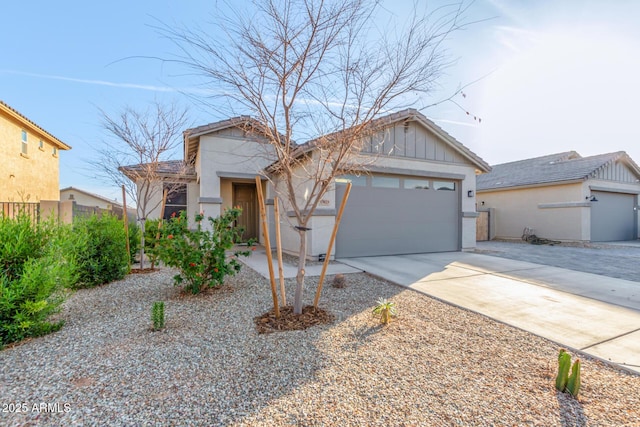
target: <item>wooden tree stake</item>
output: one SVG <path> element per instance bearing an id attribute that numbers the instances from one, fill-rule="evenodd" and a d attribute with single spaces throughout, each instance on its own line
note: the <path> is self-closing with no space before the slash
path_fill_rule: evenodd
<path id="1" fill-rule="evenodd" d="M 284 272 L 282 254 L 281 239 L 280 224 L 279 203 L 277 197 L 275 197 L 274 200 L 275 234 L 276 232 L 276 243 L 278 263 L 279 281 L 280 285 L 281 301 L 283 307 L 286 306 L 286 293 L 284 279 Z"/>
<path id="2" fill-rule="evenodd" d="M 261 180 L 259 176 L 255 176 L 258 199 L 263 228 L 263 237 L 267 256 L 271 287 L 273 301 L 276 318 L 280 318 L 280 314 L 276 288 L 270 243 L 268 225 L 266 215 L 266 210 L 263 197 Z"/>
<path id="3" fill-rule="evenodd" d="M 348 182 L 346 188 L 345 193 L 343 197 L 342 202 L 335 220 L 335 222 L 332 234 L 329 243 L 323 266 L 319 280 L 315 297 L 314 302 L 314 308 L 317 308 L 322 290 L 323 282 L 330 258 L 332 249 L 339 226 L 343 212 L 351 190 L 351 182 Z"/>
<path id="4" fill-rule="evenodd" d="M 125 231 L 126 241 L 126 246 L 128 257 L 128 272 L 131 272 L 131 256 L 130 251 L 129 234 L 127 209 L 126 200 L 126 195 L 125 186 L 123 183 L 122 187 L 123 205 L 123 219 Z"/>

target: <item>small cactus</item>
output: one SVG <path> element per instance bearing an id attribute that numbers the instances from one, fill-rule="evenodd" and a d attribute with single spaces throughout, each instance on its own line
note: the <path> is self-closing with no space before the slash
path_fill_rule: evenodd
<path id="1" fill-rule="evenodd" d="M 151 316 L 153 324 L 153 330 L 157 331 L 163 329 L 165 325 L 164 302 L 162 301 L 157 301 L 153 303 L 152 312 L 152 316 Z"/>
<path id="2" fill-rule="evenodd" d="M 581 368 L 580 360 L 577 358 L 573 365 L 571 370 L 571 374 L 568 379 L 566 387 L 567 391 L 574 397 L 578 396 L 581 384 L 580 372 Z"/>
<path id="3" fill-rule="evenodd" d="M 337 274 L 336 276 L 335 274 L 333 281 L 332 286 L 336 288 L 343 288 L 346 286 L 346 282 L 345 278 L 343 274 Z"/>
<path id="4" fill-rule="evenodd" d="M 568 381 L 569 371 L 571 367 L 571 355 L 561 348 L 558 357 L 558 364 L 559 364 L 557 377 L 556 378 L 556 383 L 555 385 L 557 390 L 564 392 Z"/>

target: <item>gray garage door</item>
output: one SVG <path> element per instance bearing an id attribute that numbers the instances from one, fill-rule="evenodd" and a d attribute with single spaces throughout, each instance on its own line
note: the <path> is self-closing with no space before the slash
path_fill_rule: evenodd
<path id="1" fill-rule="evenodd" d="M 336 258 L 453 251 L 460 250 L 460 191 L 458 182 L 429 181 L 429 188 L 412 189 L 404 183 L 400 188 L 381 188 L 372 186 L 370 177 L 368 186 L 353 186 L 342 219 L 336 239 Z M 338 207 L 343 196 L 346 186 L 337 184 L 336 200 Z M 407 183 L 414 180 L 406 179 Z"/>
<path id="2" fill-rule="evenodd" d="M 598 200 L 591 202 L 591 241 L 596 242 L 634 240 L 637 238 L 636 223 L 636 211 L 634 211 L 636 195 L 608 192 L 592 191 L 592 195 Z"/>

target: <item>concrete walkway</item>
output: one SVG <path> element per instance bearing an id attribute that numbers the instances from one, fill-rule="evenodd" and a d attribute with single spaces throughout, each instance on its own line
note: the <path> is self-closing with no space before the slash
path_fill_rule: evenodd
<path id="1" fill-rule="evenodd" d="M 269 274 L 268 261 L 264 247 L 258 247 L 249 257 L 239 257 L 240 261 L 266 278 L 269 278 Z M 342 263 L 331 262 L 327 269 L 326 275 L 358 273 L 363 271 Z M 321 275 L 322 265 L 315 262 L 306 266 L 306 276 L 311 277 Z M 297 274 L 297 266 L 285 263 L 283 263 L 283 276 L 286 278 L 294 278 Z M 278 265 L 276 256 L 274 254 L 273 261 L 273 265 L 275 277 L 278 278 Z"/>
<path id="2" fill-rule="evenodd" d="M 580 350 L 597 357 L 622 365 L 640 373 L 640 283 L 532 263 L 465 252 L 444 253 L 340 259 L 342 263 L 459 306 L 463 307 L 554 341 L 563 346 Z"/>

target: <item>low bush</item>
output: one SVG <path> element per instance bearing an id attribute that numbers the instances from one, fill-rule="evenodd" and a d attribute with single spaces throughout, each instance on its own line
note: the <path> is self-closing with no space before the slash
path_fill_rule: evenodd
<path id="1" fill-rule="evenodd" d="M 145 225 L 145 254 L 148 258 L 151 263 L 152 269 L 157 264 L 159 252 L 158 246 L 160 239 L 159 229 L 160 225 L 160 219 L 155 219 L 151 220 L 146 220 Z"/>
<path id="2" fill-rule="evenodd" d="M 141 231 L 139 226 L 134 222 L 128 222 L 128 231 L 129 251 L 130 261 L 132 264 L 136 262 L 136 258 L 138 255 L 140 247 L 140 235 Z"/>
<path id="3" fill-rule="evenodd" d="M 249 256 L 250 250 L 230 252 L 236 241 L 240 241 L 243 228 L 233 226 L 241 213 L 240 208 L 228 209 L 219 217 L 215 218 L 209 217 L 210 230 L 205 230 L 202 225 L 203 215 L 199 214 L 195 216 L 196 229 L 191 231 L 188 227 L 188 220 L 184 212 L 168 221 L 162 226 L 162 238 L 158 247 L 159 258 L 168 266 L 177 268 L 179 272 L 174 278 L 174 284 L 179 285 L 184 285 L 186 289 L 195 294 L 207 287 L 215 287 L 223 284 L 226 276 L 233 275 L 241 269 L 241 265 L 237 258 L 241 256 Z"/>
<path id="4" fill-rule="evenodd" d="M 92 287 L 121 279 L 126 275 L 128 268 L 128 260 L 130 256 L 126 249 L 126 238 L 123 223 L 114 216 L 106 214 L 101 216 L 93 215 L 89 217 L 78 219 L 73 225 L 75 259 L 78 267 L 78 279 L 73 288 L 79 288 Z"/>
<path id="5" fill-rule="evenodd" d="M 10 343 L 45 334 L 59 329 L 62 325 L 62 321 L 52 322 L 48 320 L 50 315 L 58 311 L 64 299 L 64 288 L 71 285 L 76 279 L 76 266 L 73 252 L 69 250 L 70 227 L 57 225 L 52 222 L 34 224 L 29 217 L 20 216 L 15 219 L 0 217 L 0 263 L 2 270 L 0 277 L 0 349 Z"/>

